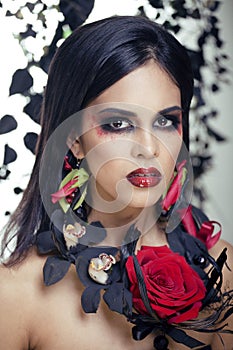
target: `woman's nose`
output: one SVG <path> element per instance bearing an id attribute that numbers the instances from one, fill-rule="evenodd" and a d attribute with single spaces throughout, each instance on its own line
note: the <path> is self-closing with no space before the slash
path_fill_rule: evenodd
<path id="1" fill-rule="evenodd" d="M 151 133 L 151 132 L 143 130 L 139 130 L 136 138 L 133 145 L 132 150 L 132 156 L 136 158 L 141 158 L 150 159 L 158 156 L 159 154 L 159 141 L 157 137 Z"/>

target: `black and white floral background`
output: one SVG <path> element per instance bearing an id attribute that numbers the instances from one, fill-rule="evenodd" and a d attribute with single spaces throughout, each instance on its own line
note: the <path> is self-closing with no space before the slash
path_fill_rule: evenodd
<path id="1" fill-rule="evenodd" d="M 204 209 L 210 207 L 215 207 L 217 215 L 225 224 L 226 229 L 230 220 L 226 213 L 232 202 L 229 192 L 233 187 L 222 187 L 226 194 L 220 204 L 212 194 L 213 190 L 208 188 L 208 173 L 216 176 L 216 150 L 221 145 L 224 155 L 226 147 L 230 148 L 229 129 L 232 124 L 232 118 L 221 115 L 222 106 L 217 103 L 220 92 L 232 89 L 232 74 L 227 46 L 227 40 L 222 30 L 224 22 L 220 15 L 222 6 L 226 6 L 222 1 L 206 0 L 66 0 L 11 0 L 1 0 L 0 5 L 0 39 L 1 45 L 0 66 L 1 85 L 0 96 L 1 100 L 0 111 L 0 229 L 6 223 L 10 215 L 18 203 L 27 184 L 34 159 L 34 151 L 37 138 L 40 131 L 39 118 L 39 111 L 44 87 L 46 83 L 48 67 L 56 48 L 73 29 L 84 23 L 116 14 L 131 15 L 142 14 L 166 26 L 187 48 L 192 60 L 195 79 L 195 92 L 192 104 L 191 123 L 191 153 L 195 178 L 194 201 Z M 219 178 L 219 188 L 233 172 L 232 166 Z M 229 5 L 232 0 L 225 0 L 233 11 L 233 6 Z M 232 159 L 227 158 L 227 163 L 232 164 Z M 219 128 L 221 121 L 225 128 Z M 231 240 L 231 235 L 223 235 Z"/>

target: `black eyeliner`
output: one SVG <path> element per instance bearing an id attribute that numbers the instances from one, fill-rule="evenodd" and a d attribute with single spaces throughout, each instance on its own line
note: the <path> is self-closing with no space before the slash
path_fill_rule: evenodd
<path id="1" fill-rule="evenodd" d="M 179 125 L 181 124 L 180 115 L 172 114 L 161 114 L 156 118 L 155 122 L 159 120 L 161 118 L 165 118 L 167 120 L 172 122 L 172 125 L 168 126 L 155 126 L 156 129 L 159 129 L 165 131 L 171 131 L 178 130 Z"/>
<path id="2" fill-rule="evenodd" d="M 104 131 L 106 131 L 112 133 L 123 133 L 128 131 L 132 131 L 132 128 L 134 128 L 134 126 L 130 120 L 124 117 L 120 116 L 116 116 L 114 117 L 110 117 L 105 119 L 100 125 L 101 129 Z M 129 125 L 125 127 L 121 128 L 118 129 L 111 125 L 109 124 L 116 123 L 118 122 L 127 122 Z"/>

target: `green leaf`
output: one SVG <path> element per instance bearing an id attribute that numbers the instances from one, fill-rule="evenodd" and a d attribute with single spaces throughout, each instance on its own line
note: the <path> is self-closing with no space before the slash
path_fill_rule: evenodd
<path id="1" fill-rule="evenodd" d="M 79 208 L 83 202 L 86 196 L 87 190 L 87 186 L 86 186 L 80 198 L 76 204 L 73 210 L 75 210 Z"/>

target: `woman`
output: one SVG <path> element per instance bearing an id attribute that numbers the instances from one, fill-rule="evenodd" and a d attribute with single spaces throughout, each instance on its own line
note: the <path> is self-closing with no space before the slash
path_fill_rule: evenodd
<path id="1" fill-rule="evenodd" d="M 213 235 L 214 225 L 197 209 L 188 205 L 189 199 L 184 199 L 191 190 L 191 171 L 186 149 L 188 145 L 188 113 L 192 95 L 193 81 L 189 59 L 184 49 L 172 36 L 159 26 L 145 18 L 125 16 L 109 18 L 78 28 L 58 49 L 51 66 L 41 116 L 42 132 L 38 143 L 36 160 L 30 181 L 23 198 L 6 231 L 5 244 L 17 236 L 16 248 L 1 270 L 1 315 L 0 321 L 1 349 L 110 349 L 189 349 L 221 349 L 223 340 L 226 349 L 232 349 L 232 274 L 225 263 L 232 267 L 232 248 L 227 242 L 217 241 L 220 233 Z"/>

